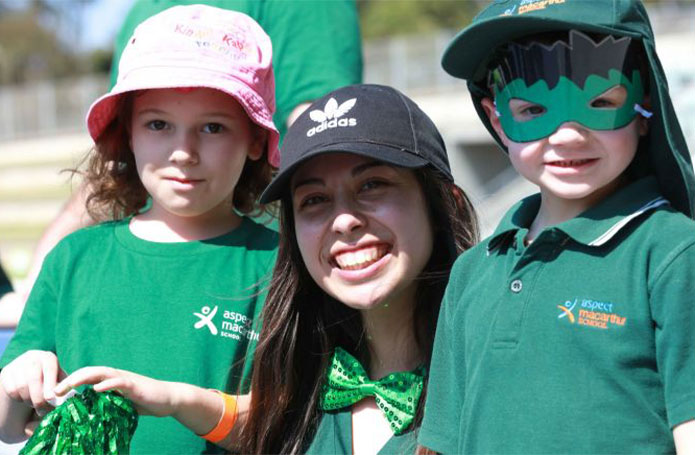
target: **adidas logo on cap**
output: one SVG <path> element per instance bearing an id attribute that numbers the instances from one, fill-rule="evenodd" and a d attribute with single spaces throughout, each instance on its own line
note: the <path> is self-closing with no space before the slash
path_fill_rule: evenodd
<path id="1" fill-rule="evenodd" d="M 313 127 L 307 131 L 306 136 L 310 137 L 325 130 L 340 127 L 353 127 L 357 125 L 357 120 L 354 118 L 340 118 L 350 111 L 356 103 L 356 98 L 350 99 L 339 105 L 336 99 L 331 97 L 327 102 L 323 110 L 318 109 L 310 111 L 309 116 L 313 121 L 320 123 L 318 126 Z"/>

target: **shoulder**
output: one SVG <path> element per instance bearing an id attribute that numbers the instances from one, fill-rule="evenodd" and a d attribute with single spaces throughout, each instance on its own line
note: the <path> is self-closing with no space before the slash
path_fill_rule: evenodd
<path id="1" fill-rule="evenodd" d="M 263 251 L 267 252 L 274 255 L 278 247 L 279 237 L 279 233 L 266 225 L 251 218 L 246 217 L 242 229 L 246 229 L 247 239 L 247 248 L 252 250 Z"/>
<path id="2" fill-rule="evenodd" d="M 633 235 L 628 236 L 627 241 L 634 241 L 643 247 L 649 248 L 651 250 L 670 250 L 686 248 L 691 245 L 695 245 L 695 221 L 669 206 L 654 209 L 636 228 Z"/>
<path id="3" fill-rule="evenodd" d="M 493 259 L 487 253 L 489 238 L 487 238 L 463 253 L 456 259 L 450 273 L 447 293 L 453 297 L 461 293 L 471 280 L 475 280 L 482 270 L 485 265 L 485 261 Z"/>
<path id="4" fill-rule="evenodd" d="M 114 230 L 117 226 L 128 223 L 128 220 L 120 220 L 116 221 L 111 221 L 98 224 L 80 229 L 66 236 L 55 246 L 49 255 L 70 255 L 84 252 L 84 251 L 96 248 L 101 250 L 105 246 L 105 242 L 113 241 L 114 237 Z"/>
<path id="5" fill-rule="evenodd" d="M 665 207 L 653 211 L 635 230 L 633 234 L 628 237 L 627 241 L 633 242 L 633 246 L 644 250 L 649 260 L 653 265 L 654 277 L 658 275 L 678 259 L 695 263 L 695 221 L 689 218 L 680 212 L 670 207 Z"/>

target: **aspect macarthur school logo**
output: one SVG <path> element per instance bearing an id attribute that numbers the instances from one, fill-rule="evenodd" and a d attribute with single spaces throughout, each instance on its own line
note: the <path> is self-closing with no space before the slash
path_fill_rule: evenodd
<path id="1" fill-rule="evenodd" d="M 245 339 L 258 341 L 259 337 L 259 333 L 252 329 L 253 320 L 244 314 L 239 312 L 227 310 L 222 312 L 222 322 L 218 325 L 213 321 L 218 311 L 218 306 L 211 307 L 206 305 L 201 308 L 200 312 L 192 312 L 198 319 L 193 326 L 196 330 L 207 328 L 210 334 L 214 336 L 220 336 L 237 340 Z"/>
<path id="2" fill-rule="evenodd" d="M 613 328 L 623 327 L 626 325 L 627 317 L 619 315 L 616 311 L 616 304 L 611 302 L 606 302 L 589 299 L 582 299 L 576 298 L 572 300 L 568 300 L 562 305 L 556 305 L 560 311 L 557 317 L 558 320 L 565 319 L 571 324 L 606 330 Z M 575 315 L 575 308 L 578 310 Z"/>
<path id="3" fill-rule="evenodd" d="M 358 121 L 354 118 L 340 118 L 352 109 L 356 103 L 356 98 L 350 99 L 339 105 L 336 99 L 331 97 L 327 102 L 323 110 L 318 109 L 310 111 L 309 115 L 311 119 L 320 124 L 312 128 L 307 131 L 307 137 L 311 137 L 316 134 L 332 128 L 343 127 L 355 127 Z"/>

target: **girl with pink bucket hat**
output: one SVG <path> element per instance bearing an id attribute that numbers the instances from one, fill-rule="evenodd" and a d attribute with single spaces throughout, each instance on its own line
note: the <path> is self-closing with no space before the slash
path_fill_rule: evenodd
<path id="1" fill-rule="evenodd" d="M 94 102 L 87 115 L 87 127 L 96 144 L 85 175 L 91 191 L 87 201 L 91 215 L 115 220 L 75 232 L 59 243 L 46 259 L 15 334 L 0 361 L 0 438 L 9 442 L 26 439 L 26 430 L 50 409 L 55 385 L 66 374 L 88 365 L 108 365 L 167 380 L 238 392 L 249 375 L 251 362 L 245 359 L 258 340 L 257 316 L 265 299 L 263 282 L 275 260 L 278 235 L 247 217 L 265 210 L 257 199 L 270 180 L 272 168 L 279 164 L 278 133 L 271 118 L 275 108 L 271 41 L 258 24 L 244 14 L 202 5 L 173 7 L 148 19 L 136 29 L 120 60 L 118 81 L 111 91 Z M 132 453 L 200 453 L 213 448 L 170 418 L 142 417 L 131 444 Z"/>

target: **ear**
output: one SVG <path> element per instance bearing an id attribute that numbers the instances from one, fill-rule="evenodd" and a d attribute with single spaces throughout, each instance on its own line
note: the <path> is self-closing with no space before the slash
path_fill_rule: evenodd
<path id="1" fill-rule="evenodd" d="M 497 109 L 492 99 L 488 97 L 486 97 L 481 100 L 481 104 L 487 116 L 489 121 L 496 133 L 500 138 L 504 145 L 507 146 L 509 141 L 504 132 L 501 125 L 499 118 L 497 114 Z"/>
<path id="2" fill-rule="evenodd" d="M 256 126 L 257 131 L 254 135 L 252 143 L 249 145 L 249 149 L 247 153 L 247 158 L 253 161 L 257 161 L 262 157 L 264 152 L 266 148 L 267 140 L 267 134 L 266 130 Z"/>
<path id="3" fill-rule="evenodd" d="M 452 183 L 450 186 L 450 189 L 454 198 L 456 201 L 457 206 L 460 210 L 464 210 L 466 207 L 465 199 L 464 197 L 463 190 L 455 184 Z"/>

